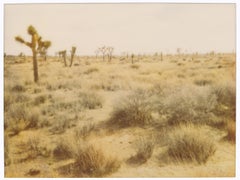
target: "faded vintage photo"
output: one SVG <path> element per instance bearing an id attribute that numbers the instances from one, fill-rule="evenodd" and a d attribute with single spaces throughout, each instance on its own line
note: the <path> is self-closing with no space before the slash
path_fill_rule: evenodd
<path id="1" fill-rule="evenodd" d="M 236 3 L 160 3 L 46 3 L 4 4 L 4 63 L 4 174 L 5 178 L 29 177 L 34 178 L 85 178 L 89 177 L 124 178 L 203 177 L 235 177 L 236 173 Z"/>

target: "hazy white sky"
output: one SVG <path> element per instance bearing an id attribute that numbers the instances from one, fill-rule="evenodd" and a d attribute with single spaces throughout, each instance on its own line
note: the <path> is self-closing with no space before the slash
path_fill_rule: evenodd
<path id="1" fill-rule="evenodd" d="M 52 45 L 49 49 L 49 54 L 53 54 L 58 51 L 66 49 L 70 50 L 72 46 L 77 46 L 77 54 L 81 55 L 86 54 L 93 54 L 96 49 L 104 45 L 115 47 L 114 53 L 130 52 L 137 53 L 170 52 L 176 52 L 177 47 L 183 49 L 183 51 L 194 52 L 208 52 L 212 50 L 222 52 L 232 52 L 235 48 L 236 33 L 235 4 L 165 4 L 161 3 L 149 4 L 144 4 L 24 4 L 20 5 L 12 4 L 5 4 L 4 9 L 4 51 L 8 54 L 18 54 L 22 52 L 29 54 L 31 53 L 30 49 L 15 41 L 14 37 L 18 35 L 22 36 L 26 40 L 30 40 L 30 36 L 27 33 L 27 27 L 31 24 L 36 28 L 43 39 L 52 41 Z"/>

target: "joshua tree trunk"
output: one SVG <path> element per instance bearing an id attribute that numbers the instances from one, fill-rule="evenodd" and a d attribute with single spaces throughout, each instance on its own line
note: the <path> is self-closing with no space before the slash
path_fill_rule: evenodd
<path id="1" fill-rule="evenodd" d="M 76 47 L 72 47 L 71 55 L 71 59 L 70 68 L 72 65 L 73 61 L 76 50 Z"/>
<path id="2" fill-rule="evenodd" d="M 34 49 L 32 52 L 33 52 L 33 66 L 34 78 L 34 82 L 38 82 L 38 68 L 37 57 L 37 53 Z"/>

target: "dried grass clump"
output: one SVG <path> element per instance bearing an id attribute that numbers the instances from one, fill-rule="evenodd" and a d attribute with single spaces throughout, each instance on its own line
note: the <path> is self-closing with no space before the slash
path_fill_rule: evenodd
<path id="1" fill-rule="evenodd" d="M 8 115 L 5 120 L 7 125 L 12 134 L 13 135 L 17 135 L 20 131 L 32 128 L 37 128 L 40 120 L 40 113 L 38 109 L 32 108 L 32 109 L 24 105 L 20 104 L 17 104 L 13 106 L 12 105 L 8 112 Z"/>
<path id="2" fill-rule="evenodd" d="M 26 90 L 26 89 L 23 85 L 19 84 L 14 85 L 11 89 L 13 92 L 25 92 Z"/>
<path id="3" fill-rule="evenodd" d="M 173 160 L 178 161 L 189 162 L 193 162 L 199 164 L 204 164 L 207 162 L 208 158 L 212 156 L 215 152 L 216 151 L 216 147 L 215 145 L 209 136 L 207 132 L 200 128 L 192 125 L 187 125 L 183 126 L 177 127 L 170 133 L 168 141 L 168 149 L 167 153 Z"/>
<path id="4" fill-rule="evenodd" d="M 58 144 L 54 151 L 54 157 L 58 159 L 66 159 L 70 158 L 74 160 L 74 162 L 65 166 L 64 166 L 59 169 L 61 173 L 66 174 L 67 172 L 70 176 L 75 177 L 101 177 L 107 174 L 109 174 L 115 171 L 120 167 L 120 163 L 117 159 L 110 156 L 106 156 L 103 152 L 103 151 L 97 148 L 93 145 L 89 144 L 81 139 L 76 139 L 79 137 L 73 136 L 74 142 L 72 142 L 72 139 L 70 140 L 66 138 L 64 142 L 62 141 Z"/>
<path id="5" fill-rule="evenodd" d="M 96 128 L 95 124 L 91 123 L 87 124 L 85 124 L 85 125 L 79 128 L 76 128 L 74 132 L 76 137 L 79 138 L 85 139 L 89 136 L 90 136 L 91 133 L 96 130 Z"/>
<path id="6" fill-rule="evenodd" d="M 236 110 L 236 83 L 232 81 L 227 82 L 229 83 L 224 83 L 217 85 L 213 87 L 213 93 L 216 95 L 217 99 L 218 105 L 215 109 L 215 113 L 219 116 L 224 117 L 222 116 L 231 118 L 235 120 Z"/>
<path id="7" fill-rule="evenodd" d="M 228 122 L 227 129 L 227 136 L 226 137 L 228 141 L 235 143 L 236 141 L 236 122 L 231 120 Z"/>
<path id="8" fill-rule="evenodd" d="M 199 86 L 205 86 L 213 84 L 213 81 L 212 80 L 204 79 L 196 79 L 195 81 L 194 79 L 194 84 L 198 85 Z"/>
<path id="9" fill-rule="evenodd" d="M 102 97 L 97 94 L 93 92 L 80 92 L 79 95 L 79 101 L 81 105 L 85 108 L 91 109 L 102 108 L 103 102 L 103 101 Z"/>
<path id="10" fill-rule="evenodd" d="M 153 153 L 154 147 L 154 143 L 152 139 L 150 138 L 139 138 L 134 144 L 134 145 L 137 149 L 137 150 L 136 154 L 128 159 L 128 161 L 131 165 L 131 163 L 136 164 L 141 164 L 146 163 L 148 159 L 150 159 Z"/>
<path id="11" fill-rule="evenodd" d="M 99 69 L 95 67 L 92 67 L 90 68 L 85 71 L 84 70 L 84 74 L 88 74 L 87 75 L 92 73 L 100 71 L 99 70 Z"/>
<path id="12" fill-rule="evenodd" d="M 104 153 L 99 149 L 98 149 L 92 145 L 88 145 L 81 147 L 81 144 L 74 155 L 75 161 L 73 165 L 73 171 L 76 176 L 80 175 L 81 176 L 100 177 L 105 176 L 103 175 L 109 174 L 117 170 L 120 166 L 120 162 L 114 158 L 110 157 L 106 157 Z"/>
<path id="13" fill-rule="evenodd" d="M 65 140 L 61 138 L 59 142 L 58 140 L 57 146 L 54 148 L 53 153 L 54 158 L 58 159 L 56 160 L 61 160 L 68 159 L 73 157 L 73 153 L 71 145 L 69 145 L 69 143 Z"/>
<path id="14" fill-rule="evenodd" d="M 45 103 L 47 99 L 47 96 L 45 95 L 41 95 L 37 96 L 34 100 L 34 105 L 38 106 L 39 105 Z"/>
<path id="15" fill-rule="evenodd" d="M 115 106 L 111 115 L 110 122 L 112 125 L 116 125 L 120 127 L 137 126 L 143 126 L 149 124 L 152 120 L 152 106 L 150 102 L 148 100 L 148 95 L 146 91 L 138 90 L 134 92 L 134 93 L 123 99 L 117 104 Z"/>

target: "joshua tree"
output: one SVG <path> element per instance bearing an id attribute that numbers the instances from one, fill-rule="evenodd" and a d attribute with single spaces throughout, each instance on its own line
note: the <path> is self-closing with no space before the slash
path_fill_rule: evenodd
<path id="1" fill-rule="evenodd" d="M 132 54 L 131 57 L 132 65 L 134 62 L 134 54 Z"/>
<path id="2" fill-rule="evenodd" d="M 51 41 L 41 41 L 41 36 L 38 41 L 39 46 L 38 47 L 38 51 L 42 57 L 44 57 L 45 62 L 47 59 L 47 50 L 51 45 Z"/>
<path id="3" fill-rule="evenodd" d="M 71 68 L 73 61 L 76 50 L 76 47 L 72 47 L 71 54 L 71 60 L 69 68 L 70 66 Z"/>
<path id="4" fill-rule="evenodd" d="M 65 68 L 67 66 L 66 57 L 66 50 L 62 50 L 64 51 L 59 51 L 59 56 L 62 56 L 63 57 Z"/>
<path id="5" fill-rule="evenodd" d="M 40 36 L 38 34 L 35 28 L 31 25 L 30 25 L 27 30 L 29 35 L 31 35 L 31 42 L 27 42 L 22 38 L 20 36 L 16 36 L 15 39 L 17 41 L 24 44 L 30 48 L 31 48 L 33 56 L 33 62 L 34 78 L 34 82 L 38 82 L 38 69 L 37 58 L 37 54 L 43 49 L 47 49 L 51 44 L 51 42 L 49 41 L 42 41 Z"/>
<path id="6" fill-rule="evenodd" d="M 103 47 L 99 48 L 99 50 L 103 55 L 103 62 L 105 60 L 105 56 L 107 49 L 104 45 Z"/>
<path id="7" fill-rule="evenodd" d="M 112 59 L 112 55 L 114 48 L 112 47 L 107 47 L 108 56 L 108 60 L 110 63 Z"/>
<path id="8" fill-rule="evenodd" d="M 160 56 L 160 60 L 163 61 L 163 53 L 161 52 Z"/>
<path id="9" fill-rule="evenodd" d="M 95 49 L 96 59 L 98 58 L 99 50 L 98 48 L 96 51 Z"/>

